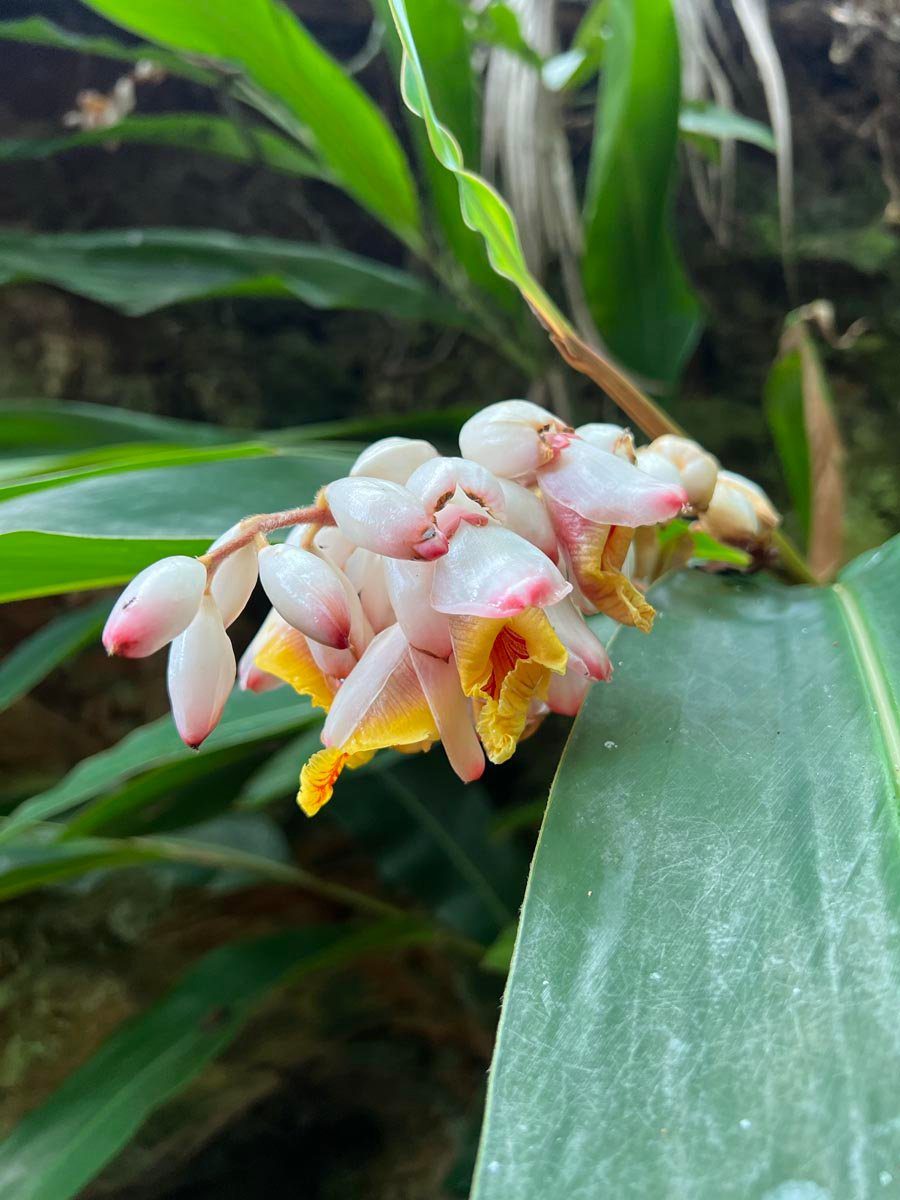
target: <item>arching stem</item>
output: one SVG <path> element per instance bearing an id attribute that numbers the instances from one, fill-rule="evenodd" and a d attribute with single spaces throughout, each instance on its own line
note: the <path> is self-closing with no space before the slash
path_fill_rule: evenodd
<path id="1" fill-rule="evenodd" d="M 229 556 L 269 532 L 279 529 L 297 525 L 334 526 L 335 520 L 326 504 L 317 502 L 311 505 L 271 513 L 248 516 L 241 521 L 233 537 L 215 549 L 199 557 L 199 561 L 205 565 L 210 579 L 220 564 Z"/>

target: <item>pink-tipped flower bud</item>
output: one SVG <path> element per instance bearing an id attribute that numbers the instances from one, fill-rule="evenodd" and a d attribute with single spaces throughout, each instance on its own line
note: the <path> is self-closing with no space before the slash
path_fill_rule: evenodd
<path id="1" fill-rule="evenodd" d="M 575 432 L 580 438 L 596 448 L 616 455 L 634 464 L 636 455 L 634 437 L 631 431 L 618 425 L 609 423 L 589 423 L 576 428 Z"/>
<path id="2" fill-rule="evenodd" d="M 467 421 L 460 431 L 459 443 L 463 457 L 483 465 L 498 477 L 529 480 L 538 468 L 547 464 L 566 446 L 574 432 L 550 412 L 527 401 L 509 400 L 490 405 Z"/>
<path id="3" fill-rule="evenodd" d="M 276 610 L 286 622 L 316 642 L 337 649 L 345 649 L 351 644 L 352 615 L 346 590 L 336 568 L 314 553 L 286 544 L 266 546 L 259 554 L 259 569 L 262 586 Z"/>
<path id="4" fill-rule="evenodd" d="M 693 440 L 673 434 L 666 434 L 655 439 L 649 446 L 649 450 L 669 460 L 678 468 L 682 483 L 688 493 L 691 506 L 698 512 L 705 511 L 711 501 L 717 480 L 719 467 L 718 461 Z"/>
<path id="5" fill-rule="evenodd" d="M 598 523 L 634 527 L 666 521 L 676 516 L 689 500 L 681 484 L 661 484 L 619 457 L 597 449 L 582 440 L 575 440 L 562 454 L 540 471 L 538 482 L 543 493 L 562 507 L 573 511 L 586 520 Z"/>
<path id="6" fill-rule="evenodd" d="M 229 627 L 246 606 L 258 578 L 258 550 L 252 542 L 231 554 L 217 565 L 209 588 L 222 616 L 225 627 Z M 235 525 L 212 544 L 210 551 L 215 550 L 232 538 L 239 530 L 239 525 Z"/>
<path id="7" fill-rule="evenodd" d="M 408 490 L 423 503 L 427 512 L 433 514 L 441 510 L 460 493 L 470 501 L 499 519 L 503 517 L 505 510 L 504 494 L 499 481 L 489 470 L 477 463 L 458 457 L 442 457 L 433 459 L 419 467 L 410 477 L 406 485 Z"/>
<path id="8" fill-rule="evenodd" d="M 405 484 L 412 473 L 425 462 L 438 457 L 438 451 L 426 441 L 401 437 L 386 437 L 375 442 L 360 453 L 349 473 L 351 477 L 363 476 L 385 480 L 401 485 Z"/>
<path id="9" fill-rule="evenodd" d="M 671 461 L 654 451 L 649 447 L 639 447 L 636 453 L 638 468 L 659 482 L 678 486 L 682 485 L 681 475 L 677 467 Z"/>
<path id="10" fill-rule="evenodd" d="M 447 539 L 440 531 L 422 503 L 405 488 L 389 481 L 363 477 L 340 479 L 328 485 L 326 493 L 328 504 L 340 532 L 358 546 L 387 557 L 429 561 L 447 553 Z"/>
<path id="11" fill-rule="evenodd" d="M 549 558 L 531 544 L 508 529 L 495 524 L 479 527 L 464 523 L 459 528 L 450 543 L 450 552 L 435 565 L 431 599 L 433 607 L 442 613 L 493 618 L 509 618 L 530 607 L 541 607 L 559 602 L 573 590 Z"/>
<path id="12" fill-rule="evenodd" d="M 167 681 L 172 714 L 181 739 L 191 748 L 198 748 L 217 724 L 235 681 L 236 670 L 235 657 L 219 611 L 210 594 L 202 598 L 199 611 L 185 631 L 175 639 L 170 650 Z"/>
<path id="13" fill-rule="evenodd" d="M 172 556 L 159 561 L 139 573 L 125 588 L 108 617 L 102 636 L 102 642 L 108 653 L 130 658 L 146 657 L 160 649 L 184 631 L 197 614 L 207 581 L 206 568 L 198 559 L 183 556 Z"/>

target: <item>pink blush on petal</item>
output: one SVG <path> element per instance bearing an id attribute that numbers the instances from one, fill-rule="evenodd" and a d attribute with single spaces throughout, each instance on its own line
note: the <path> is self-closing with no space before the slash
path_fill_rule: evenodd
<path id="1" fill-rule="evenodd" d="M 513 616 L 531 607 L 540 607 L 556 600 L 557 590 L 553 581 L 539 577 L 524 580 L 508 590 L 495 601 L 498 615 L 506 617 Z"/>

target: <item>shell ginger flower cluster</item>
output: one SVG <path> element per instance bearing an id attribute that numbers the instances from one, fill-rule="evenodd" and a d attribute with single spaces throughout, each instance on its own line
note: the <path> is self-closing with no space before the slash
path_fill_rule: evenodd
<path id="1" fill-rule="evenodd" d="M 691 516 L 748 544 L 778 521 L 766 498 L 750 482 L 719 471 L 717 462 L 692 441 L 667 436 L 636 452 L 631 434 L 614 425 L 585 425 L 575 431 L 535 404 L 516 400 L 491 405 L 467 422 L 460 434 L 461 457 L 442 457 L 428 442 L 396 437 L 377 441 L 359 456 L 347 477 L 328 484 L 309 508 L 248 518 L 229 530 L 200 558 L 172 556 L 146 569 L 126 588 L 109 617 L 102 639 L 109 653 L 141 658 L 169 644 L 168 687 L 174 720 L 184 742 L 197 748 L 215 726 L 235 682 L 256 693 L 287 683 L 326 712 L 319 749 L 301 769 L 298 802 L 310 816 L 329 800 L 341 771 L 366 763 L 377 750 L 424 751 L 440 740 L 453 770 L 466 782 L 480 778 L 487 760 L 502 764 L 549 711 L 574 716 L 594 682 L 611 679 L 610 658 L 584 617 L 599 612 L 648 632 L 655 613 L 632 577 L 638 536 L 678 516 Z M 238 665 L 226 630 L 244 608 L 258 579 L 271 602 L 271 610 Z M 286 542 L 270 545 L 266 532 L 291 525 Z"/>

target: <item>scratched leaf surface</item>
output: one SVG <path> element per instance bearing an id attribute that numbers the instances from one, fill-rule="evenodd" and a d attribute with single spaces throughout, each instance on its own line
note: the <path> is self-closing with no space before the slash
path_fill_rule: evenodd
<path id="1" fill-rule="evenodd" d="M 651 638 L 625 631 L 614 644 L 615 686 L 596 689 L 575 728 L 551 796 L 529 884 L 498 1037 L 473 1200 L 593 1200 L 606 1196 L 622 1200 L 854 1200 L 900 1196 L 900 852 L 897 814 L 900 538 L 847 567 L 835 588 L 790 590 L 770 580 L 681 575 L 659 596 L 660 620 Z"/>

